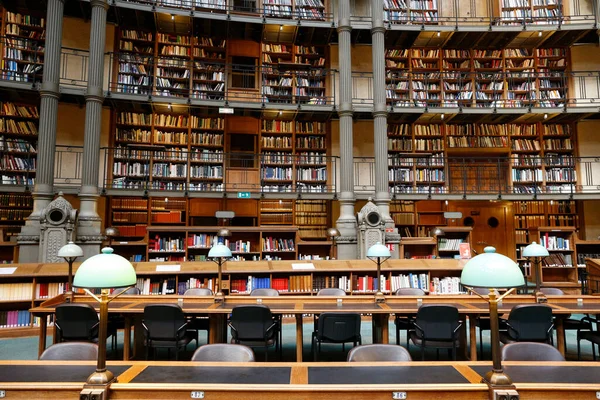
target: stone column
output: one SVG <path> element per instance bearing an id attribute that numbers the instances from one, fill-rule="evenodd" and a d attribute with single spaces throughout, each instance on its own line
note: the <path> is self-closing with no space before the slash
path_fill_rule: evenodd
<path id="1" fill-rule="evenodd" d="M 100 142 L 102 119 L 102 105 L 104 98 L 102 89 L 104 72 L 104 53 L 106 37 L 106 21 L 108 5 L 106 0 L 91 0 L 92 13 L 90 39 L 88 78 L 87 90 L 85 95 L 86 105 L 82 178 L 82 186 L 79 194 L 80 202 L 80 212 L 78 222 L 77 239 L 83 243 L 84 257 L 99 253 L 99 247 L 103 238 L 101 230 L 101 219 L 97 212 L 99 164 Z"/>
<path id="2" fill-rule="evenodd" d="M 33 213 L 27 218 L 25 226 L 21 230 L 18 240 L 20 247 L 19 262 L 38 262 L 38 247 L 41 233 L 40 226 L 40 219 L 42 211 L 53 200 L 54 192 L 53 187 L 58 106 L 60 94 L 59 89 L 61 48 L 64 4 L 64 0 L 48 0 L 47 4 L 46 25 L 46 35 L 44 56 L 43 79 L 40 91 L 40 113 L 37 152 L 37 165 L 33 195 Z"/>
<path id="3" fill-rule="evenodd" d="M 390 215 L 390 202 L 388 168 L 387 119 L 385 69 L 385 28 L 383 16 L 383 0 L 371 0 L 372 27 L 371 31 L 372 37 L 373 83 L 373 91 L 374 107 L 373 111 L 374 125 L 375 184 L 375 202 L 385 223 L 386 230 L 393 229 L 393 232 L 386 232 L 386 243 L 395 244 L 393 256 L 398 257 L 399 237 L 393 220 Z"/>
<path id="4" fill-rule="evenodd" d="M 338 0 L 338 26 L 340 89 L 339 113 L 340 137 L 340 215 L 336 223 L 341 236 L 337 239 L 338 253 L 338 259 L 355 259 L 357 255 L 357 225 L 354 208 L 355 202 L 353 164 L 353 118 L 352 95 L 351 54 L 351 39 L 350 6 L 349 0 Z"/>

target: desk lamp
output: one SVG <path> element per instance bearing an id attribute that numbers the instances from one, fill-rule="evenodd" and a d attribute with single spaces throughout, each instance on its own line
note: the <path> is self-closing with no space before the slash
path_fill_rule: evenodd
<path id="1" fill-rule="evenodd" d="M 509 376 L 504 373 L 501 365 L 499 335 L 498 302 L 514 291 L 516 287 L 524 286 L 525 282 L 522 272 L 516 263 L 508 257 L 495 252 L 495 247 L 485 247 L 484 252 L 472 258 L 465 265 L 461 274 L 461 283 L 478 296 L 489 301 L 491 341 L 493 369 L 484 376 L 483 382 L 488 384 L 491 390 L 498 386 L 505 387 L 512 387 L 512 382 Z M 489 288 L 490 292 L 487 299 L 471 289 L 474 287 Z M 497 297 L 495 289 L 511 288 L 501 296 Z"/>
<path id="2" fill-rule="evenodd" d="M 366 257 L 377 263 L 377 287 L 376 291 L 375 298 L 376 303 L 381 303 L 385 302 L 385 298 L 382 292 L 381 287 L 382 284 L 381 279 L 381 263 L 385 261 L 391 257 L 391 254 L 389 248 L 381 244 L 381 242 L 377 242 L 377 243 L 369 248 L 367 251 Z"/>
<path id="3" fill-rule="evenodd" d="M 83 256 L 83 250 L 79 246 L 75 244 L 70 240 L 66 245 L 60 248 L 57 254 L 58 257 L 64 258 L 68 265 L 68 289 L 66 293 L 66 302 L 73 302 L 73 282 L 72 265 L 76 258 Z"/>
<path id="4" fill-rule="evenodd" d="M 549 254 L 548 250 L 543 246 L 535 242 L 533 242 L 524 248 L 522 252 L 522 256 L 530 261 L 533 266 L 534 270 L 535 286 L 536 284 L 535 293 L 535 298 L 537 303 L 544 303 L 548 301 L 545 296 L 541 291 L 541 278 L 542 272 L 541 267 L 542 263 L 542 259 L 550 255 Z"/>
<path id="5" fill-rule="evenodd" d="M 218 266 L 217 288 L 217 292 L 215 295 L 215 302 L 224 302 L 224 295 L 222 289 L 222 265 L 226 258 L 232 257 L 232 253 L 230 249 L 222 243 L 220 242 L 215 245 L 209 250 L 208 257 L 212 259 Z"/>
<path id="6" fill-rule="evenodd" d="M 120 234 L 118 228 L 114 227 L 107 227 L 105 230 L 104 234 L 108 237 L 109 243 L 108 247 L 111 247 L 113 238 L 119 236 Z"/>
<path id="7" fill-rule="evenodd" d="M 332 227 L 327 230 L 327 236 L 331 239 L 332 243 L 330 254 L 330 258 L 333 259 L 337 259 L 336 238 L 340 236 L 340 233 L 338 229 L 334 227 Z"/>
<path id="8" fill-rule="evenodd" d="M 114 375 L 106 369 L 106 348 L 108 313 L 108 303 L 136 284 L 136 273 L 131 263 L 126 259 L 113 253 L 113 248 L 106 247 L 102 249 L 102 253 L 89 258 L 82 263 L 76 272 L 73 283 L 74 287 L 83 288 L 85 292 L 91 296 L 100 303 L 98 342 L 98 357 L 96 371 L 88 379 L 86 385 L 95 386 L 106 386 L 116 379 Z M 120 293 L 108 299 L 109 289 L 124 288 Z M 93 294 L 89 289 L 101 289 L 100 298 Z"/>

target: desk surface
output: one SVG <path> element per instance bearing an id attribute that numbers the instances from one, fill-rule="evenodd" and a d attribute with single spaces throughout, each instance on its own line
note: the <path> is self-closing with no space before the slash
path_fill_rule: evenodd
<path id="1" fill-rule="evenodd" d="M 315 296 L 286 296 L 260 298 L 263 304 L 269 306 L 273 312 L 288 314 L 307 314 L 331 311 L 384 314 L 395 313 L 416 313 L 418 308 L 417 297 L 407 296 L 386 296 L 386 303 L 375 303 L 373 296 L 365 295 L 344 296 L 341 305 L 337 303 L 337 297 Z M 256 304 L 256 298 L 247 296 L 227 296 L 223 303 L 215 303 L 213 297 L 186 297 L 169 295 L 159 296 L 123 296 L 109 303 L 109 312 L 135 314 L 143 313 L 143 309 L 147 304 L 160 303 L 177 303 L 178 299 L 183 298 L 183 309 L 186 313 L 219 314 L 229 313 L 234 306 L 242 304 Z M 588 313 L 600 313 L 600 296 L 548 296 L 548 304 L 555 314 Z M 473 295 L 450 295 L 448 296 L 422 296 L 423 304 L 446 304 L 455 306 L 462 314 L 489 314 L 489 306 L 486 300 Z M 522 295 L 511 295 L 504 299 L 503 303 L 499 305 L 499 312 L 508 313 L 516 304 L 534 304 L 534 296 Z M 56 305 L 63 302 L 63 296 L 57 296 L 30 310 L 35 316 L 53 313 Z M 98 303 L 88 296 L 76 295 L 74 301 L 98 307 Z M 584 298 L 582 306 L 577 304 L 577 298 Z"/>
<path id="2" fill-rule="evenodd" d="M 428 398 L 420 395 L 427 392 L 442 391 L 451 392 L 458 399 L 482 399 L 487 397 L 487 386 L 480 383 L 482 376 L 492 368 L 489 362 L 436 362 L 368 363 L 211 363 L 189 362 L 109 362 L 107 368 L 117 376 L 118 382 L 111 385 L 111 398 L 123 399 L 144 398 L 190 398 L 190 392 L 196 390 L 220 394 L 221 398 L 235 398 L 261 399 L 285 393 L 285 399 L 306 398 L 308 392 L 328 392 L 327 398 L 354 398 L 349 394 L 370 393 L 387 394 L 387 399 L 391 398 L 391 391 L 410 391 L 409 399 Z M 595 398 L 595 392 L 600 390 L 600 362 L 557 362 L 547 363 L 505 362 L 505 370 L 512 378 L 523 399 L 540 397 L 526 397 L 559 391 L 570 399 Z M 6 390 L 7 396 L 20 394 L 22 398 L 35 391 L 43 390 L 48 393 L 63 391 L 67 388 L 75 392 L 81 390 L 87 377 L 95 368 L 92 362 L 0 361 L 0 390 Z"/>

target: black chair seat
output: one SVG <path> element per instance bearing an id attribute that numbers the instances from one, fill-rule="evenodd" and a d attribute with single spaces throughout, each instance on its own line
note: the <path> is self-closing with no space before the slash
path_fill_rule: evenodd
<path id="1" fill-rule="evenodd" d="M 186 332 L 183 337 L 176 341 L 167 339 L 163 340 L 157 339 L 153 339 L 149 342 L 152 347 L 165 348 L 182 348 L 186 346 L 196 338 L 190 332 Z"/>
<path id="2" fill-rule="evenodd" d="M 87 304 L 65 303 L 56 307 L 56 317 L 55 326 L 57 330 L 57 337 L 59 342 L 76 341 L 83 341 L 87 342 L 98 343 L 99 318 L 95 309 L 91 306 Z M 112 338 L 111 343 L 111 348 L 114 353 L 116 347 L 116 338 L 117 330 L 115 325 L 110 321 L 107 322 L 107 338 Z"/>
<path id="3" fill-rule="evenodd" d="M 579 336 L 580 340 L 587 340 L 595 344 L 596 344 L 600 345 L 600 332 L 588 331 L 584 332 L 581 332 Z"/>
<path id="4" fill-rule="evenodd" d="M 552 308 L 543 304 L 525 304 L 514 306 L 509 314 L 508 320 L 504 320 L 508 330 L 500 332 L 500 341 L 505 344 L 517 342 L 535 342 L 552 343 L 552 330 L 554 326 L 553 321 Z"/>
<path id="5" fill-rule="evenodd" d="M 568 318 L 563 321 L 563 326 L 565 330 L 587 330 L 591 331 L 592 329 L 592 325 L 589 321 L 571 318 Z"/>
<path id="6" fill-rule="evenodd" d="M 281 328 L 280 319 L 274 316 L 266 305 L 256 305 L 241 305 L 233 307 L 229 323 L 231 329 L 232 343 L 245 345 L 249 347 L 264 347 L 265 361 L 268 361 L 268 347 L 273 346 L 281 357 Z"/>
<path id="7" fill-rule="evenodd" d="M 423 340 L 423 338 L 419 337 L 416 332 L 410 332 L 410 338 L 413 343 L 418 346 L 422 346 L 424 341 L 425 347 L 445 348 L 451 349 L 454 347 L 460 347 L 460 341 L 458 338 L 453 341 L 455 342 L 449 341 Z"/>
<path id="8" fill-rule="evenodd" d="M 361 325 L 361 316 L 357 313 L 343 313 L 327 312 L 319 315 L 317 330 L 312 333 L 312 340 L 311 344 L 313 356 L 313 360 L 316 361 L 318 352 L 320 351 L 322 343 L 335 343 L 342 344 L 342 350 L 345 351 L 345 343 L 352 342 L 354 346 L 362 344 L 362 339 L 360 331 Z"/>

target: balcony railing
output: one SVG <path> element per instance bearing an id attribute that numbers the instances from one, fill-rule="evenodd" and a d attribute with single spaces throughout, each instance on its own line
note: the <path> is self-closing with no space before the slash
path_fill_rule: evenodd
<path id="1" fill-rule="evenodd" d="M 161 7 L 169 9 L 210 13 L 235 14 L 260 18 L 275 19 L 287 19 L 297 21 L 315 21 L 330 22 L 334 20 L 334 14 L 328 11 L 328 7 L 314 6 L 313 3 L 319 3 L 319 1 L 298 1 L 292 6 L 292 1 L 287 2 L 283 1 L 275 2 L 272 5 L 263 3 L 261 8 L 258 0 L 114 0 L 115 5 L 137 4 L 154 7 Z M 328 5 L 329 1 L 322 0 L 323 6 Z"/>
<path id="2" fill-rule="evenodd" d="M 258 154 L 248 153 L 226 153 L 201 149 L 189 151 L 164 144 L 148 146 L 138 145 L 103 149 L 106 166 L 103 186 L 107 189 L 177 191 L 193 193 L 207 192 L 212 193 L 235 192 L 271 193 L 330 194 L 337 192 L 336 182 L 338 159 L 321 153 L 307 150 L 301 154 L 294 155 L 274 149 L 271 153 Z"/>
<path id="3" fill-rule="evenodd" d="M 188 98 L 194 100 L 236 101 L 271 104 L 314 105 L 333 105 L 335 101 L 334 87 L 337 71 L 299 64 L 279 64 L 279 66 L 248 66 L 209 62 L 177 59 L 170 57 L 154 57 L 150 56 L 114 53 L 110 64 L 113 69 L 110 73 L 109 91 L 115 94 L 124 94 L 161 97 L 162 98 Z"/>

